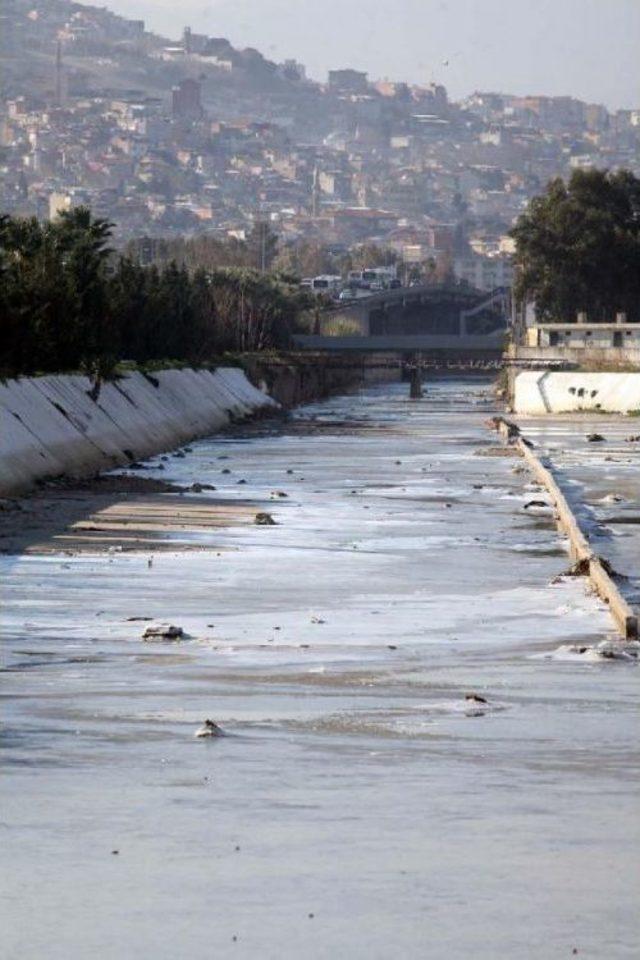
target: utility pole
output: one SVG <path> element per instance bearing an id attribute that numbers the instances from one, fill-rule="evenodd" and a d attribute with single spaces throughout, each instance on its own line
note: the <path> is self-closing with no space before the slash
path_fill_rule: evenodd
<path id="1" fill-rule="evenodd" d="M 317 218 L 319 210 L 319 197 L 320 193 L 319 172 L 317 164 L 314 169 L 312 188 L 312 218 Z"/>
<path id="2" fill-rule="evenodd" d="M 56 50 L 56 68 L 55 81 L 55 93 L 56 103 L 59 107 L 63 104 L 64 94 L 63 88 L 64 84 L 62 57 L 62 43 L 58 38 Z"/>

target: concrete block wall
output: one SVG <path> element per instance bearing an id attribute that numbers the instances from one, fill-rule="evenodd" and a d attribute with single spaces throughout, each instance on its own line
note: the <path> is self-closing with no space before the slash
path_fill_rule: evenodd
<path id="1" fill-rule="evenodd" d="M 624 413 L 640 410 L 640 372 L 621 373 L 615 372 L 588 372 L 522 371 L 516 375 L 513 392 L 513 408 L 515 413 L 536 415 L 551 413 L 597 410 Z"/>
<path id="2" fill-rule="evenodd" d="M 222 368 L 214 372 L 190 369 L 161 371 L 148 378 L 137 371 L 103 385 L 96 401 L 90 398 L 91 383 L 81 375 L 61 375 L 19 379 L 0 383 L 0 497 L 24 492 L 42 477 L 62 475 L 81 477 L 170 449 L 197 437 L 214 433 L 235 419 L 243 418 L 266 408 L 277 408 L 278 404 L 252 385 L 240 369 Z"/>

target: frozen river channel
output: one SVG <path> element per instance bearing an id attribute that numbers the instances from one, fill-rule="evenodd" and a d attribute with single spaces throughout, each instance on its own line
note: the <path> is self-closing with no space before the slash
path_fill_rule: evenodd
<path id="1" fill-rule="evenodd" d="M 149 477 L 216 486 L 210 498 L 249 502 L 273 515 L 277 525 L 188 531 L 150 561 L 148 553 L 2 556 L 1 672 L 0 955 L 4 960 L 298 960 L 462 960 L 551 960 L 575 956 L 597 960 L 637 957 L 640 847 L 637 786 L 638 670 L 634 662 L 590 662 L 562 654 L 567 645 L 597 643 L 613 629 L 606 609 L 578 578 L 562 578 L 569 561 L 549 513 L 523 509 L 537 494 L 513 457 L 486 455 L 498 442 L 483 423 L 495 411 L 487 383 L 455 380 L 431 383 L 422 402 L 409 402 L 406 385 L 384 385 L 303 409 L 290 421 L 197 442 L 184 457 L 150 463 Z M 144 617 L 182 626 L 189 638 L 174 644 L 143 643 Z M 193 735 L 205 718 L 213 718 L 228 735 L 202 741 Z"/>

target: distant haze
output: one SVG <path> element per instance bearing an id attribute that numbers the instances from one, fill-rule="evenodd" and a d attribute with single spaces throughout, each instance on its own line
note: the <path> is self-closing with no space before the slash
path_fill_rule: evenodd
<path id="1" fill-rule="evenodd" d="M 145 18 L 148 28 L 176 39 L 188 23 L 194 31 L 228 38 L 236 47 L 254 46 L 270 59 L 294 58 L 305 63 L 312 78 L 324 80 L 328 69 L 349 66 L 368 71 L 372 80 L 385 77 L 417 83 L 433 80 L 444 83 L 455 99 L 477 90 L 530 94 L 570 95 L 613 108 L 640 108 L 640 0 L 409 0 L 181 0 L 99 0 L 121 15 Z"/>

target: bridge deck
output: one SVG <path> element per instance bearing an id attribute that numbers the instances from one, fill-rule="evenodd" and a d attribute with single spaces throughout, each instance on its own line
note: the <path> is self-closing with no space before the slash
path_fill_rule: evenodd
<path id="1" fill-rule="evenodd" d="M 486 335 L 404 335 L 360 336 L 356 335 L 348 336 L 299 335 L 294 337 L 295 345 L 302 349 L 326 351 L 391 352 L 410 352 L 421 351 L 429 353 L 435 353 L 444 351 L 467 355 L 492 355 L 501 356 L 504 345 L 504 330 Z"/>

